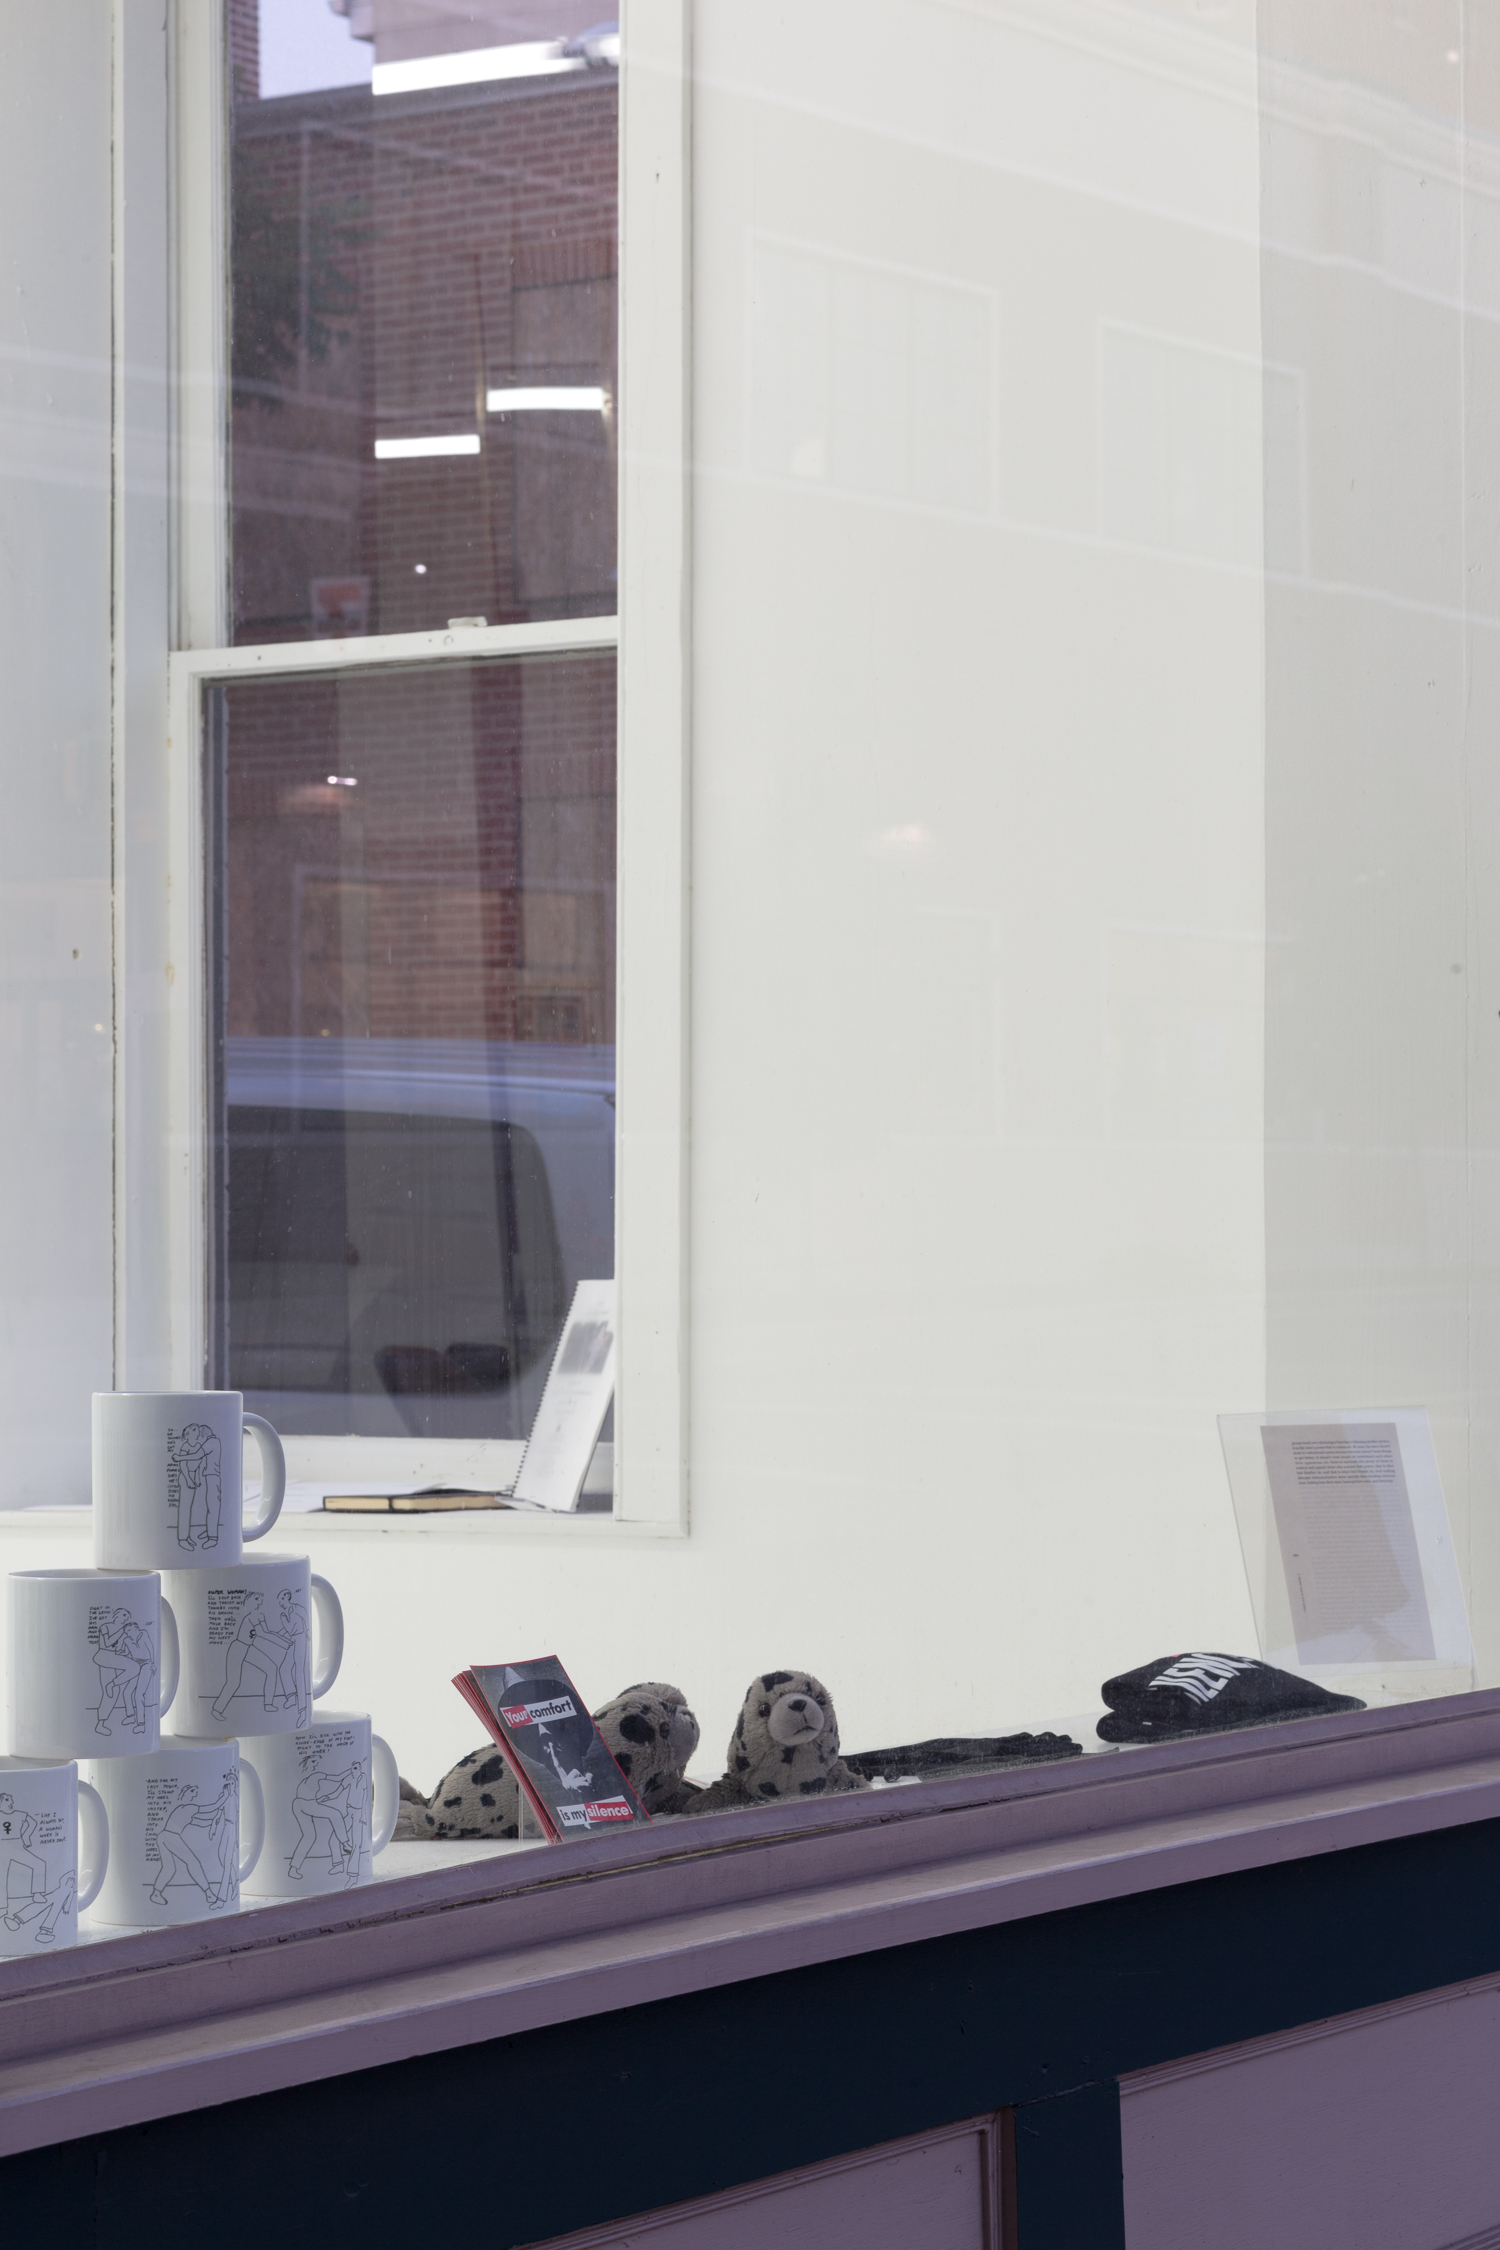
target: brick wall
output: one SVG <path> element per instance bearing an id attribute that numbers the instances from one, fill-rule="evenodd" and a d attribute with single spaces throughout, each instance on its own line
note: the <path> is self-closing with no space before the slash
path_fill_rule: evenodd
<path id="1" fill-rule="evenodd" d="M 613 423 L 601 416 L 489 417 L 483 391 L 516 383 L 615 383 L 616 95 L 612 74 L 378 99 L 359 88 L 259 102 L 255 0 L 230 0 L 228 27 L 236 90 L 233 182 L 235 366 L 231 467 L 236 638 L 250 641 L 438 627 L 459 614 L 502 620 L 615 608 Z M 611 658 L 590 658 L 235 688 L 227 693 L 228 1029 L 232 1034 L 612 1041 L 614 1026 L 614 672 Z M 374 438 L 479 430 L 478 458 L 377 464 Z"/>
<path id="2" fill-rule="evenodd" d="M 329 630 L 399 631 L 431 627 L 463 614 L 499 621 L 614 609 L 615 481 L 611 416 L 485 414 L 483 391 L 508 384 L 602 384 L 612 395 L 615 381 L 617 102 L 613 72 L 377 99 L 361 88 L 235 105 L 233 255 L 236 398 L 231 439 L 236 638 L 274 641 Z M 375 438 L 479 432 L 478 458 L 376 463 Z"/>
<path id="3" fill-rule="evenodd" d="M 227 690 L 228 1030 L 232 1035 L 614 1040 L 614 661 L 605 654 L 344 679 L 247 684 Z"/>
<path id="4" fill-rule="evenodd" d="M 226 0 L 225 31 L 231 86 L 235 99 L 250 100 L 258 98 L 260 78 L 259 37 L 259 0 Z"/>

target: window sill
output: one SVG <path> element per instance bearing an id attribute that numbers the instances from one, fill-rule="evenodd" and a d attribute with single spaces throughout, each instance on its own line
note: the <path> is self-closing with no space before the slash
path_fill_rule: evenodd
<path id="1" fill-rule="evenodd" d="M 491 1538 L 593 1542 L 684 1540 L 687 1528 L 677 1522 L 636 1521 L 599 1513 L 552 1515 L 503 1508 L 420 1515 L 324 1514 L 322 1510 L 283 1514 L 269 1537 L 277 1550 L 304 1543 L 319 1548 L 324 1542 L 389 1538 L 469 1542 Z M 92 1558 L 91 1510 L 86 1506 L 0 1510 L 0 1568 L 28 1567 L 3 1561 L 7 1545 L 45 1538 L 50 1547 L 67 1549 L 66 1560 L 72 1565 Z"/>
<path id="2" fill-rule="evenodd" d="M 130 1935 L 45 1960 L 0 1962 L 0 2154 L 705 1988 L 1275 1863 L 1500 1817 L 1500 1690 L 1478 1694 L 969 1779 L 659 1825 L 649 1832 L 546 1847 L 498 1847 L 458 1865 L 435 1845 L 430 1863 L 333 1900 L 272 1903 L 224 1923 Z"/>

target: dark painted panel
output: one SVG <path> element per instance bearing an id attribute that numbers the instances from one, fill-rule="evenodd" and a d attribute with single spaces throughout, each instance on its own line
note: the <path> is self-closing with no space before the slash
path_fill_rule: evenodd
<path id="1" fill-rule="evenodd" d="M 1017 2108 L 1014 2114 L 1015 2213 L 1020 2250 L 1125 2250 L 1125 2236 L 1119 2086 L 1115 2080 Z"/>
<path id="2" fill-rule="evenodd" d="M 501 2250 L 1016 2103 L 1022 2250 L 1083 2250 L 1112 2250 L 1119 2237 L 1119 2128 L 1112 2081 L 1121 2072 L 1500 1969 L 1500 1821 L 1318 1857 L 824 1965 L 359 2073 L 6 2160 L 0 2167 L 0 2204 L 12 2229 L 44 2229 L 81 2250 L 256 2250 L 316 2243 L 319 2250 L 351 2250 L 452 2225 L 488 2250 Z M 1113 2180 L 1115 2236 L 1099 2231 Z"/>

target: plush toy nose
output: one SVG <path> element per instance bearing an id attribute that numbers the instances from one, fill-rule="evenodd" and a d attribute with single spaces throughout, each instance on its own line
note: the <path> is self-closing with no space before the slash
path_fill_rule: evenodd
<path id="1" fill-rule="evenodd" d="M 774 1740 L 786 1746 L 813 1739 L 823 1730 L 826 1720 L 824 1711 L 816 1700 L 808 1696 L 798 1695 L 781 1697 L 773 1707 L 768 1720 L 768 1730 Z"/>

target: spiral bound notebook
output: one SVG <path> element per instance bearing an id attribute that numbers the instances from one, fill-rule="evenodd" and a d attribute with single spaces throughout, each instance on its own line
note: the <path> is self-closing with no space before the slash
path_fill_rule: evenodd
<path id="1" fill-rule="evenodd" d="M 511 1495 L 514 1503 L 567 1513 L 577 1508 L 614 1391 L 615 1343 L 615 1286 L 613 1280 L 586 1280 L 578 1282 Z"/>

